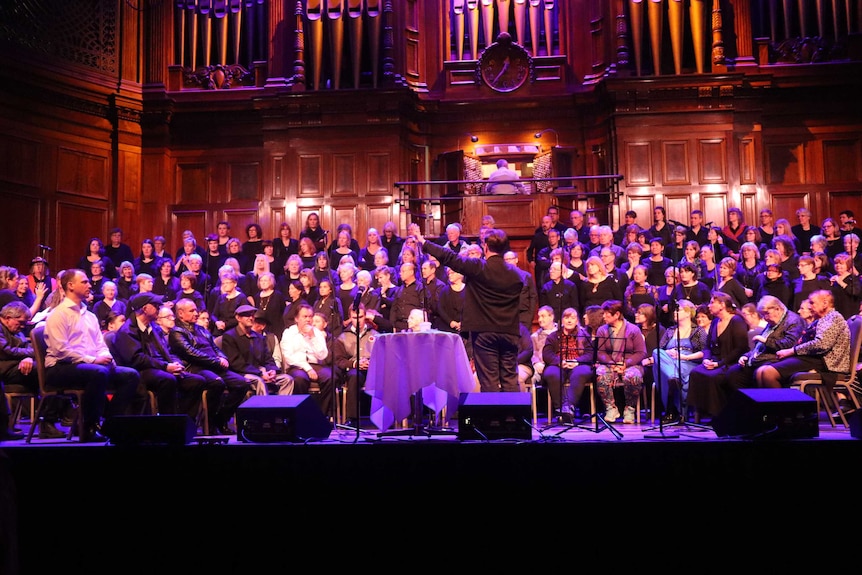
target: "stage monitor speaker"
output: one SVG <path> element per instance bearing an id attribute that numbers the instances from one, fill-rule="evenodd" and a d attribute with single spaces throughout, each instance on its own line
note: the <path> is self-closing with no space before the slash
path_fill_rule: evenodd
<path id="1" fill-rule="evenodd" d="M 719 437 L 736 436 L 754 439 L 794 439 L 819 437 L 819 431 L 817 406 L 814 398 L 798 390 L 781 388 L 775 389 L 740 389 L 731 394 L 725 407 L 713 422 L 713 428 Z"/>
<path id="2" fill-rule="evenodd" d="M 236 411 L 237 432 L 239 441 L 250 443 L 289 442 L 304 442 L 310 440 L 328 438 L 332 430 L 332 425 L 324 415 L 312 395 L 268 395 L 266 396 L 253 396 L 240 405 Z"/>
<path id="3" fill-rule="evenodd" d="M 518 392 L 478 392 L 474 393 L 460 393 L 458 415 L 459 424 L 457 436 L 459 440 L 488 440 L 509 438 L 530 440 L 533 436 L 530 422 L 532 415 L 530 394 Z"/>
<path id="4" fill-rule="evenodd" d="M 848 419 L 851 437 L 859 439 L 862 439 L 862 410 L 857 410 L 853 413 L 852 413 Z"/>
<path id="5" fill-rule="evenodd" d="M 114 416 L 107 418 L 102 429 L 103 434 L 115 445 L 185 445 L 191 443 L 196 430 L 194 421 L 187 415 L 177 414 L 169 415 L 142 415 Z"/>

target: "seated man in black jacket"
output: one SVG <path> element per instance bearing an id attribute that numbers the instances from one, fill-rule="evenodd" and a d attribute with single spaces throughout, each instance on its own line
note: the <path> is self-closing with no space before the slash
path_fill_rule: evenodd
<path id="1" fill-rule="evenodd" d="M 210 427 L 220 434 L 236 434 L 228 425 L 230 420 L 250 389 L 250 385 L 243 376 L 230 370 L 228 358 L 216 344 L 210 332 L 196 323 L 199 313 L 197 307 L 193 301 L 183 298 L 175 303 L 176 324 L 169 334 L 170 349 L 183 363 L 186 370 L 203 376 L 207 383 L 208 395 L 220 399 L 216 406 L 210 406 Z M 219 387 L 223 390 L 227 388 L 227 393 L 223 394 L 216 391 Z"/>
<path id="2" fill-rule="evenodd" d="M 202 393 L 206 386 L 204 378 L 186 370 L 179 358 L 169 351 L 168 343 L 157 321 L 163 297 L 150 292 L 135 294 L 129 302 L 129 309 L 134 315 L 128 319 L 118 331 L 113 341 L 112 352 L 118 364 L 133 368 L 140 374 L 141 382 L 156 396 L 159 413 L 164 414 L 186 413 L 194 419 L 199 409 Z"/>

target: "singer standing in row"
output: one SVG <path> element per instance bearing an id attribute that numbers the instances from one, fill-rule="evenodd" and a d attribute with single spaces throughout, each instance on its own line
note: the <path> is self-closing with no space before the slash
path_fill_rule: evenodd
<path id="1" fill-rule="evenodd" d="M 466 278 L 466 300 L 461 329 L 470 333 L 476 374 L 483 392 L 510 391 L 519 392 L 517 359 L 520 330 L 519 314 L 523 281 L 515 267 L 504 261 L 502 255 L 508 248 L 508 236 L 503 230 L 491 229 L 486 232 L 482 246 L 484 257 L 475 259 L 462 256 L 432 242 L 427 242 L 420 232 L 415 231 L 416 239 L 427 253 L 437 258 L 441 263 L 463 274 Z"/>

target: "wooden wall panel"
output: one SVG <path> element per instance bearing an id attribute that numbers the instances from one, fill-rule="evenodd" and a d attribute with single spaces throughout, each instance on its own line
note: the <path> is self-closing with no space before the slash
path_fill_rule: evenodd
<path id="1" fill-rule="evenodd" d="M 269 224 L 268 228 L 264 228 L 264 236 L 269 239 L 275 238 L 279 235 L 278 232 L 281 224 L 286 221 L 286 210 L 284 206 L 278 207 L 271 207 L 269 211 L 267 221 L 268 219 Z M 292 236 L 294 238 L 298 238 L 298 229 L 294 222 L 290 221 L 287 223 L 291 226 Z"/>
<path id="2" fill-rule="evenodd" d="M 464 235 L 473 237 L 477 235 L 481 222 L 482 217 L 487 214 L 494 217 L 496 225 L 504 229 L 511 238 L 520 237 L 531 238 L 542 217 L 554 198 L 548 194 L 538 194 L 529 196 L 466 196 L 459 202 L 447 202 L 446 210 L 456 212 L 460 209 L 461 217 L 457 219 L 451 219 L 447 222 L 458 221 L 462 226 Z"/>
<path id="3" fill-rule="evenodd" d="M 386 222 L 393 219 L 391 204 L 387 203 L 382 204 L 368 204 L 367 208 L 368 216 L 367 215 L 368 228 L 372 227 L 377 229 L 378 233 L 382 236 L 383 227 Z"/>
<path id="4" fill-rule="evenodd" d="M 298 197 L 319 197 L 323 195 L 322 157 L 318 155 L 301 155 L 298 160 Z"/>
<path id="5" fill-rule="evenodd" d="M 698 164 L 699 184 L 727 183 L 727 165 L 726 142 L 724 139 L 706 139 L 698 141 Z"/>
<path id="6" fill-rule="evenodd" d="M 696 208 L 692 204 L 691 197 L 688 193 L 683 195 L 679 195 L 665 196 L 664 205 L 667 219 L 677 221 L 685 225 L 689 225 L 691 211 Z"/>
<path id="7" fill-rule="evenodd" d="M 722 227 L 726 224 L 728 203 L 726 194 L 701 194 L 701 209 L 704 214 L 704 224 L 711 222 L 715 225 Z"/>
<path id="8" fill-rule="evenodd" d="M 744 138 L 739 141 L 739 174 L 741 184 L 756 184 L 756 163 L 755 146 L 753 138 Z"/>
<path id="9" fill-rule="evenodd" d="M 753 192 L 751 193 L 745 193 L 741 194 L 741 205 L 739 206 L 743 213 L 744 222 L 748 225 L 754 225 L 756 226 L 760 224 L 759 217 L 759 212 L 761 208 L 757 203 L 757 194 Z"/>
<path id="10" fill-rule="evenodd" d="M 336 239 L 335 231 L 340 224 L 345 223 L 349 224 L 352 228 L 355 237 L 359 236 L 361 238 L 365 231 L 364 223 L 358 220 L 359 211 L 357 204 L 347 205 L 334 205 L 330 206 L 331 212 L 331 226 L 328 228 L 332 234 L 331 241 Z"/>
<path id="11" fill-rule="evenodd" d="M 55 239 L 43 235 L 42 201 L 33 193 L 14 193 L 4 189 L 0 189 L 0 202 L 7 214 L 13 214 L 16 221 L 27 222 L 28 226 L 22 226 L 13 233 L 7 233 L 4 242 L 4 252 L 1 264 L 15 266 L 21 275 L 29 273 L 29 265 L 32 258 L 42 254 L 38 249 L 39 244 L 47 245 L 55 249 L 46 256 L 50 266 L 64 260 L 55 258 L 61 250 L 66 254 L 74 253 L 79 246 L 72 244 L 60 246 L 51 244 Z"/>
<path id="12" fill-rule="evenodd" d="M 809 205 L 810 198 L 808 193 L 802 192 L 800 193 L 784 193 L 773 195 L 772 209 L 775 219 L 785 218 L 789 220 L 792 226 L 798 223 L 794 213 L 801 207 L 806 207 L 811 209 Z"/>
<path id="13" fill-rule="evenodd" d="M 209 202 L 209 170 L 207 164 L 185 164 L 179 163 L 177 166 L 178 177 L 177 178 L 178 203 L 185 204 L 197 204 Z"/>
<path id="14" fill-rule="evenodd" d="M 40 147 L 38 143 L 14 137 L 2 137 L 0 141 L 0 181 L 4 181 L 27 186 L 39 186 L 39 176 L 45 166 L 40 166 L 39 157 Z"/>
<path id="15" fill-rule="evenodd" d="M 284 179 L 285 161 L 284 157 L 279 156 L 271 158 L 271 162 L 272 178 L 270 183 L 271 193 L 271 197 L 274 199 L 281 199 L 285 198 L 285 185 L 286 183 Z"/>
<path id="16" fill-rule="evenodd" d="M 171 236 L 168 240 L 169 245 L 165 249 L 174 256 L 178 248 L 182 247 L 182 235 L 185 230 L 190 230 L 193 234 L 198 244 L 206 247 L 204 239 L 210 231 L 208 225 L 207 210 L 190 210 L 176 209 L 171 212 Z M 232 224 L 232 233 L 235 235 L 238 231 L 236 226 Z"/>
<path id="17" fill-rule="evenodd" d="M 99 237 L 105 242 L 108 225 L 108 213 L 107 208 L 98 206 L 85 205 L 70 198 L 58 201 L 55 207 L 55 216 L 57 237 L 63 239 L 54 246 L 55 261 L 52 272 L 56 273 L 65 267 L 75 266 L 86 251 L 91 237 Z"/>
<path id="18" fill-rule="evenodd" d="M 804 157 L 804 149 L 801 143 L 783 143 L 766 145 L 767 175 L 767 184 L 800 184 L 805 182 Z"/>
<path id="19" fill-rule="evenodd" d="M 623 214 L 628 210 L 634 210 L 637 214 L 637 224 L 643 228 L 647 229 L 654 224 L 653 223 L 654 196 L 649 196 L 645 197 L 629 197 L 628 208 L 623 210 Z"/>
<path id="20" fill-rule="evenodd" d="M 250 223 L 260 223 L 260 215 L 257 206 L 247 206 L 231 207 L 222 211 L 223 215 L 223 219 L 229 222 L 231 227 L 231 235 L 238 238 L 243 242 L 248 239 L 245 230 Z M 207 233 L 214 233 L 216 229 L 216 222 L 207 221 Z M 272 238 L 271 232 L 264 229 L 264 238 Z"/>
<path id="21" fill-rule="evenodd" d="M 831 194 L 828 209 L 828 214 L 837 219 L 838 214 L 843 210 L 851 210 L 855 215 L 857 222 L 862 220 L 862 185 L 857 188 L 839 192 L 835 192 Z"/>
<path id="22" fill-rule="evenodd" d="M 654 185 L 655 180 L 653 172 L 652 151 L 652 145 L 648 142 L 630 142 L 625 144 L 625 153 L 626 177 L 624 181 L 626 186 L 650 186 Z"/>
<path id="23" fill-rule="evenodd" d="M 61 147 L 58 151 L 58 165 L 56 190 L 60 192 L 92 198 L 109 199 L 108 195 L 111 190 L 109 168 L 110 163 L 108 157 Z"/>
<path id="24" fill-rule="evenodd" d="M 352 154 L 334 154 L 332 157 L 332 167 L 333 171 L 332 178 L 333 184 L 332 188 L 334 197 L 348 197 L 355 196 L 356 192 L 356 156 Z"/>
<path id="25" fill-rule="evenodd" d="M 662 181 L 664 185 L 686 185 L 691 184 L 691 178 L 689 170 L 689 164 L 688 141 L 663 141 L 661 146 L 662 156 Z"/>
<path id="26" fill-rule="evenodd" d="M 251 163 L 233 163 L 229 164 L 230 179 L 230 186 L 229 195 L 230 201 L 235 201 L 260 200 L 261 188 L 261 172 L 259 163 L 249 162 Z"/>
<path id="27" fill-rule="evenodd" d="M 390 154 L 386 153 L 370 153 L 366 155 L 367 175 L 367 195 L 389 195 L 393 193 L 392 183 L 396 180 L 392 177 L 391 169 L 391 161 Z"/>
<path id="28" fill-rule="evenodd" d="M 823 142 L 823 154 L 825 183 L 856 182 L 862 180 L 862 153 L 860 153 L 860 140 L 835 140 Z"/>
<path id="29" fill-rule="evenodd" d="M 119 160 L 120 164 L 119 169 L 121 176 L 121 186 L 120 195 L 124 203 L 124 207 L 128 209 L 134 210 L 138 208 L 141 201 L 141 157 L 139 153 L 126 151 L 120 153 Z"/>

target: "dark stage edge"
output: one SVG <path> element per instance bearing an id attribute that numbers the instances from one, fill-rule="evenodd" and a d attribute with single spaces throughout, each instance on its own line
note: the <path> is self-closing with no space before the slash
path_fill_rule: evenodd
<path id="1" fill-rule="evenodd" d="M 343 442 L 160 446 L 5 446 L 0 451 L 4 483 L 16 491 L 19 573 L 172 573 L 184 568 L 196 573 L 251 573 L 280 572 L 325 559 L 327 568 L 382 567 L 378 555 L 410 554 L 412 548 L 439 545 L 453 554 L 461 544 L 502 546 L 498 558 L 511 552 L 509 538 L 559 542 L 582 554 L 585 546 L 621 545 L 620 535 L 635 536 L 638 553 L 669 545 L 671 556 L 685 540 L 688 551 L 711 548 L 731 533 L 748 532 L 742 547 L 765 535 L 805 533 L 824 519 L 823 483 L 862 459 L 862 442 L 854 439 L 747 440 L 728 438 L 701 441 L 635 440 L 590 442 L 501 440 L 481 442 L 417 438 L 392 442 Z M 541 568 L 571 566 L 569 554 L 542 553 Z"/>

